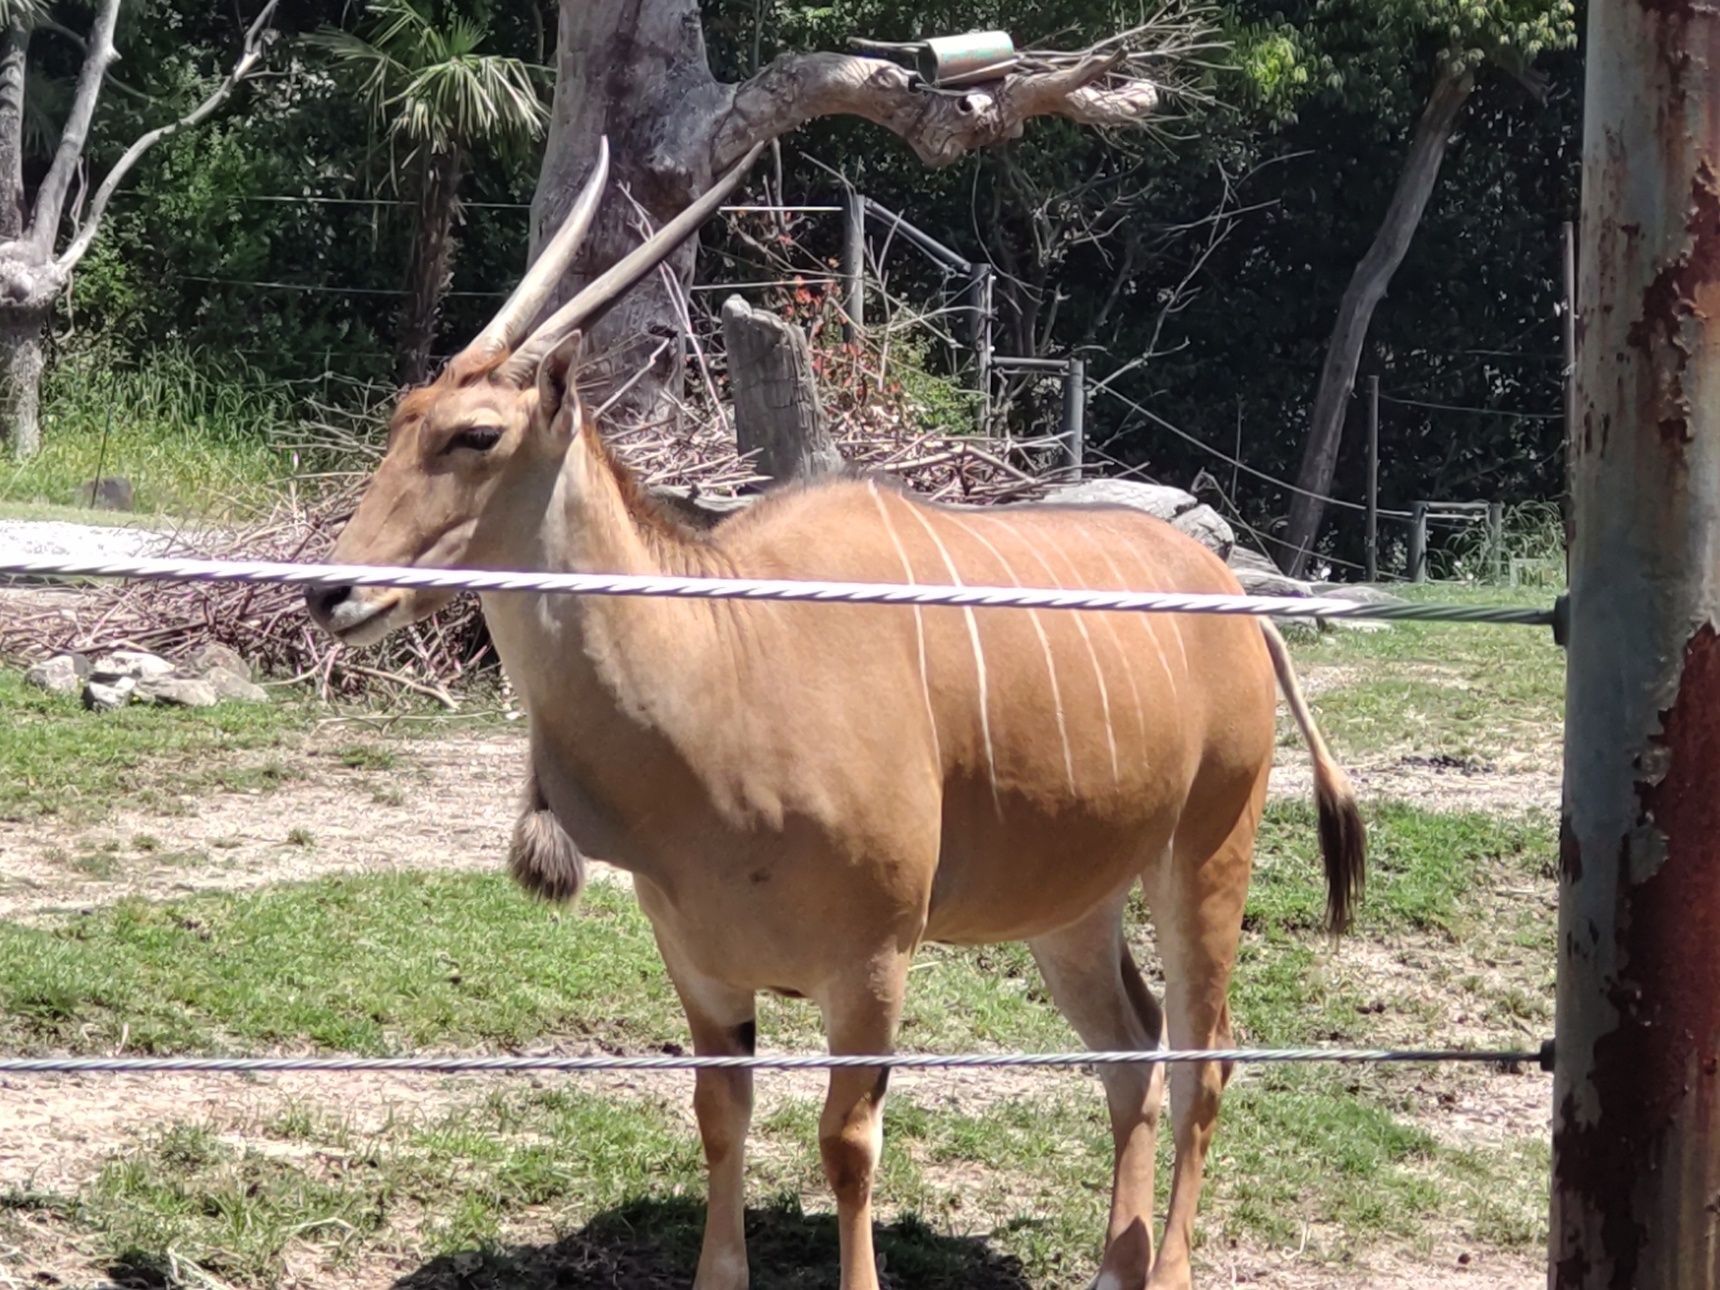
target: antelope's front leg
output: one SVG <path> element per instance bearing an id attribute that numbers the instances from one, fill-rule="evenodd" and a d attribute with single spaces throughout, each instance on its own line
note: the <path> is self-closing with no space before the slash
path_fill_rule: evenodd
<path id="1" fill-rule="evenodd" d="M 744 1227 L 745 1209 L 744 1157 L 753 1104 L 753 1073 L 749 1070 L 700 1070 L 696 1074 L 694 1105 L 708 1170 L 708 1213 L 693 1290 L 746 1290 L 749 1279 Z M 714 981 L 675 964 L 668 954 L 664 956 L 687 1015 L 697 1055 L 751 1056 L 755 1049 L 754 995 Z"/>
<path id="2" fill-rule="evenodd" d="M 873 1243 L 871 1198 L 873 1179 L 883 1146 L 883 1105 L 890 1070 L 884 1067 L 833 1069 L 820 1126 L 820 1151 L 825 1173 L 837 1201 L 841 1290 L 879 1290 Z M 836 986 L 837 993 L 822 1001 L 831 1054 L 882 1055 L 892 1051 L 909 960 L 892 953 L 883 962 L 857 963 L 850 979 Z"/>

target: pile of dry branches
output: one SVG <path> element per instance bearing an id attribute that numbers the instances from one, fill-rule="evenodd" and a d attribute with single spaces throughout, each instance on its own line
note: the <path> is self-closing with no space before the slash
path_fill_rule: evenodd
<path id="1" fill-rule="evenodd" d="M 100 582 L 72 597 L 0 596 L 0 655 L 28 661 L 60 649 L 97 651 L 128 646 L 174 657 L 212 640 L 233 648 L 272 678 L 311 685 L 322 698 L 431 698 L 453 709 L 457 691 L 494 668 L 495 658 L 474 596 L 463 596 L 426 622 L 396 633 L 377 646 L 355 651 L 338 645 L 308 620 L 300 589 L 276 585 Z M 993 501 L 1034 497 L 1045 485 L 1018 443 L 975 436 L 927 434 L 922 409 L 891 379 L 876 348 L 841 345 L 834 329 L 814 327 L 828 342 L 819 348 L 833 433 L 849 463 L 865 471 L 892 473 L 923 494 L 950 500 Z M 383 430 L 394 391 L 371 386 L 339 404 L 311 404 L 292 449 L 300 468 L 272 513 L 244 526 L 182 531 L 170 553 L 216 558 L 311 562 L 326 556 L 381 453 Z M 763 482 L 738 452 L 727 421 L 706 397 L 669 425 L 608 429 L 611 443 L 625 463 L 651 488 L 696 497 L 732 497 Z M 719 355 L 709 396 L 722 397 Z"/>

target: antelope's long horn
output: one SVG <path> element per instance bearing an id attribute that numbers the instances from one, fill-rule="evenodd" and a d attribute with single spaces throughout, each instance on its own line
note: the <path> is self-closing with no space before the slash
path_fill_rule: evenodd
<path id="1" fill-rule="evenodd" d="M 518 345 L 561 280 L 586 237 L 604 193 L 608 175 L 609 149 L 606 136 L 600 138 L 596 163 L 558 231 L 537 258 L 499 312 L 467 348 L 467 352 L 487 356 L 510 352 Z"/>
<path id="2" fill-rule="evenodd" d="M 563 305 L 517 348 L 507 367 L 526 380 L 543 357 L 572 332 L 605 313 L 619 297 L 654 270 L 710 217 L 760 155 L 765 146 L 762 142 L 751 149 L 704 194 Z"/>

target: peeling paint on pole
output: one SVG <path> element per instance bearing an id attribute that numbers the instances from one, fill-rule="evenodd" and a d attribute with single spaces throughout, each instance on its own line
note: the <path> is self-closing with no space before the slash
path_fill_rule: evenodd
<path id="1" fill-rule="evenodd" d="M 1720 1290 L 1720 600 L 1720 7 L 1705 0 L 1592 0 L 1589 11 L 1580 283 L 1582 311 L 1576 404 L 1571 433 L 1573 503 L 1566 778 L 1560 848 L 1559 974 L 1550 1286 Z"/>

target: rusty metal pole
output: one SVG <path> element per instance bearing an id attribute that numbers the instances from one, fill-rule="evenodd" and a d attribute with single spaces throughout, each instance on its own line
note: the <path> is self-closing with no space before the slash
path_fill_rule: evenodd
<path id="1" fill-rule="evenodd" d="M 1577 306 L 1576 230 L 1573 222 L 1565 221 L 1562 227 L 1563 259 L 1563 311 L 1562 315 L 1563 375 L 1563 408 L 1565 428 L 1565 480 L 1560 499 L 1561 516 L 1566 548 L 1566 572 L 1569 577 L 1569 549 L 1572 529 L 1570 473 L 1572 467 L 1570 446 L 1574 440 L 1576 427 Z"/>
<path id="2" fill-rule="evenodd" d="M 1573 496 L 1565 790 L 1561 833 L 1550 1287 L 1709 1290 L 1720 1287 L 1720 132 L 1720 8 L 1703 0 L 1591 0 L 1587 46 L 1577 414 L 1571 447 Z"/>

